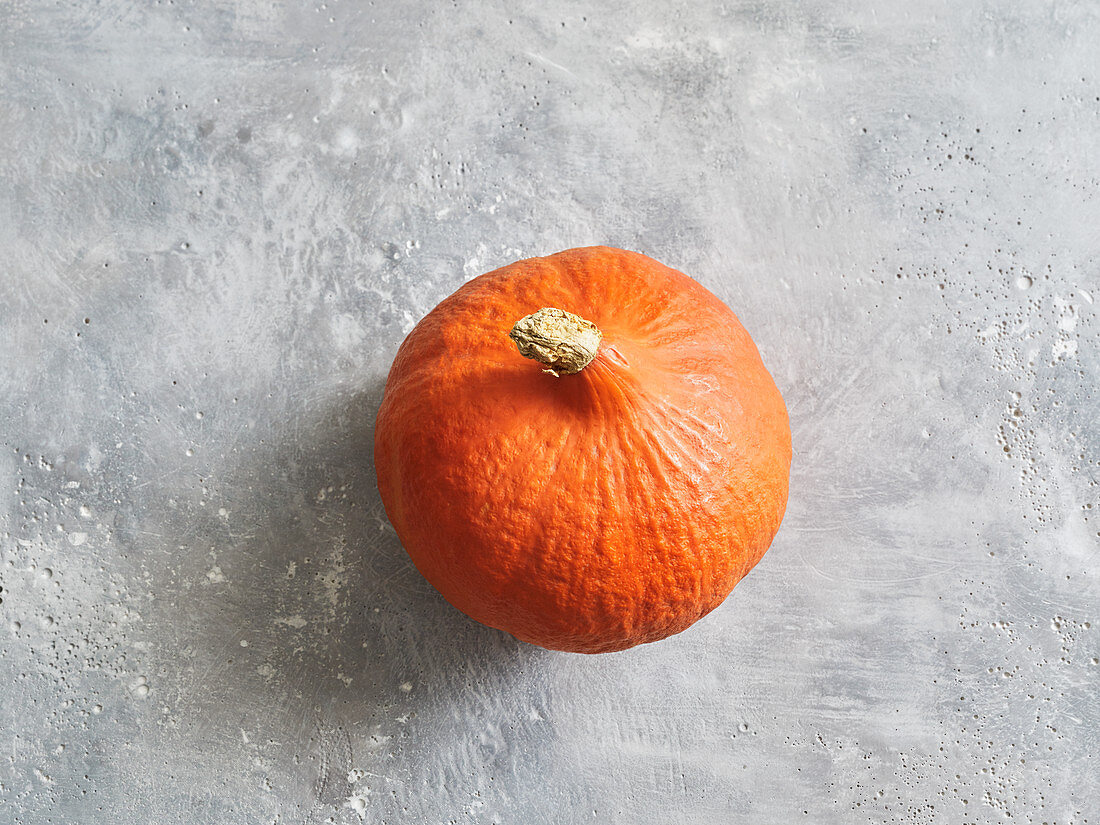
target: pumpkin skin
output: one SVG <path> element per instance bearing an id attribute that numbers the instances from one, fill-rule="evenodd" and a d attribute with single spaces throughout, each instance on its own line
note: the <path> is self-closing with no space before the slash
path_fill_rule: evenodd
<path id="1" fill-rule="evenodd" d="M 375 426 L 375 462 L 379 489 L 388 516 L 417 569 L 451 604 L 475 620 L 545 648 L 590 653 L 621 650 L 680 632 L 717 607 L 767 550 L 784 516 L 792 450 L 786 407 L 751 338 L 728 307 L 696 281 L 639 253 L 594 246 L 514 263 L 469 281 L 429 313 L 406 338 L 394 359 Z M 519 354 L 508 332 L 519 319 L 543 307 L 558 307 L 595 323 L 604 335 L 592 362 L 575 375 L 552 375 Z"/>

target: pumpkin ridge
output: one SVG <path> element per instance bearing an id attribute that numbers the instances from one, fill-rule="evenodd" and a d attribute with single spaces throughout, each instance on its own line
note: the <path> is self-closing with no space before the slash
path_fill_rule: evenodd
<path id="1" fill-rule="evenodd" d="M 647 524 L 646 537 L 658 540 L 654 549 L 660 548 L 666 557 L 676 553 L 676 547 L 670 547 L 665 539 L 669 536 L 668 529 L 661 526 L 656 516 L 668 511 L 664 503 L 675 485 L 690 481 L 679 458 L 671 454 L 676 451 L 690 461 L 690 453 L 680 450 L 671 450 L 660 441 L 659 431 L 663 429 L 653 411 L 654 397 L 642 385 L 624 382 L 620 373 L 610 368 L 608 380 L 617 386 L 624 406 L 630 411 L 630 417 L 618 416 L 620 442 L 646 470 L 648 483 L 624 483 L 624 490 L 640 498 L 632 512 L 645 514 Z M 682 553 L 698 545 L 694 518 L 679 519 L 678 527 L 686 529 L 687 534 L 677 538 L 675 544 Z M 652 553 L 648 553 L 642 570 L 648 573 L 653 564 Z M 636 430 L 632 437 L 627 431 L 627 425 Z M 638 599 L 638 603 L 646 603 L 644 592 Z"/>
<path id="2" fill-rule="evenodd" d="M 623 475 L 623 495 L 630 499 L 632 514 L 641 514 L 644 519 L 644 528 L 633 533 L 634 545 L 632 549 L 634 556 L 643 556 L 635 561 L 640 573 L 633 578 L 635 603 L 642 604 L 652 600 L 647 593 L 646 580 L 652 579 L 657 547 L 652 545 L 644 552 L 637 541 L 644 536 L 648 543 L 659 540 L 662 535 L 657 515 L 662 510 L 660 497 L 664 486 L 664 479 L 654 473 L 651 460 L 645 463 L 649 466 L 651 483 L 643 483 L 637 479 L 632 483 L 625 478 L 625 470 L 619 470 Z M 619 421 L 619 441 L 637 457 L 638 450 L 628 430 L 628 421 Z M 637 470 L 637 463 L 632 468 Z"/>
<path id="3" fill-rule="evenodd" d="M 578 535 L 569 543 L 572 556 L 571 575 L 566 575 L 564 587 L 556 588 L 556 607 L 564 614 L 575 613 L 583 624 L 583 630 L 578 626 L 575 631 L 585 638 L 596 638 L 608 632 L 607 618 L 616 613 L 607 609 L 605 602 L 617 594 L 628 547 L 623 544 L 621 535 L 614 541 L 609 531 L 612 525 L 618 525 L 620 491 L 605 471 L 604 455 L 610 450 L 609 441 L 614 431 L 608 427 L 619 418 L 608 410 L 611 403 L 602 385 L 605 376 L 587 371 L 576 378 L 585 381 L 584 390 L 587 437 L 574 440 L 570 445 L 569 462 L 573 476 L 571 486 L 578 491 L 579 518 L 575 525 Z M 616 626 L 629 618 L 621 614 Z"/>

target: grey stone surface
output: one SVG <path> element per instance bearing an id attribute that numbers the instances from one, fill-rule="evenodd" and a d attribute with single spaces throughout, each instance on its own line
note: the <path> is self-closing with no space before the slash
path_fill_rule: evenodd
<path id="1" fill-rule="evenodd" d="M 6 2 L 0 9 L 0 823 L 308 823 L 325 822 L 1084 823 L 1100 820 L 1100 585 L 1097 301 L 1100 283 L 1100 8 L 1094 2 L 864 2 L 829 0 L 687 4 L 440 2 Z M 593 242 L 638 249 L 691 274 L 727 302 L 752 332 L 790 407 L 795 449 L 790 510 L 771 552 L 719 610 L 680 637 L 619 654 L 591 657 L 543 652 L 471 623 L 443 602 L 410 565 L 382 511 L 371 466 L 372 427 L 387 367 L 411 325 L 467 278 L 515 259 Z"/>

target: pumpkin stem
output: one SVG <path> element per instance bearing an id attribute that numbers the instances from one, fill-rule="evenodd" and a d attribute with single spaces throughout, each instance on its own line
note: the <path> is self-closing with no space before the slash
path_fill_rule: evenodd
<path id="1" fill-rule="evenodd" d="M 555 376 L 562 374 L 576 374 L 586 367 L 595 357 L 602 338 L 602 333 L 593 323 L 571 313 L 555 308 L 544 308 L 519 320 L 509 334 L 522 356 L 538 361 L 546 367 L 544 371 Z"/>

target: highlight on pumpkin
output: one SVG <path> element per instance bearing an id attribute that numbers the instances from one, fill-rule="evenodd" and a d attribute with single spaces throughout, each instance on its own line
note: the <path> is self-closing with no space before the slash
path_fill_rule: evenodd
<path id="1" fill-rule="evenodd" d="M 518 320 L 509 334 L 522 355 L 543 364 L 547 373 L 556 376 L 560 374 L 576 374 L 586 367 L 595 357 L 602 339 L 602 333 L 593 323 L 572 313 L 557 308 L 545 307 Z"/>

